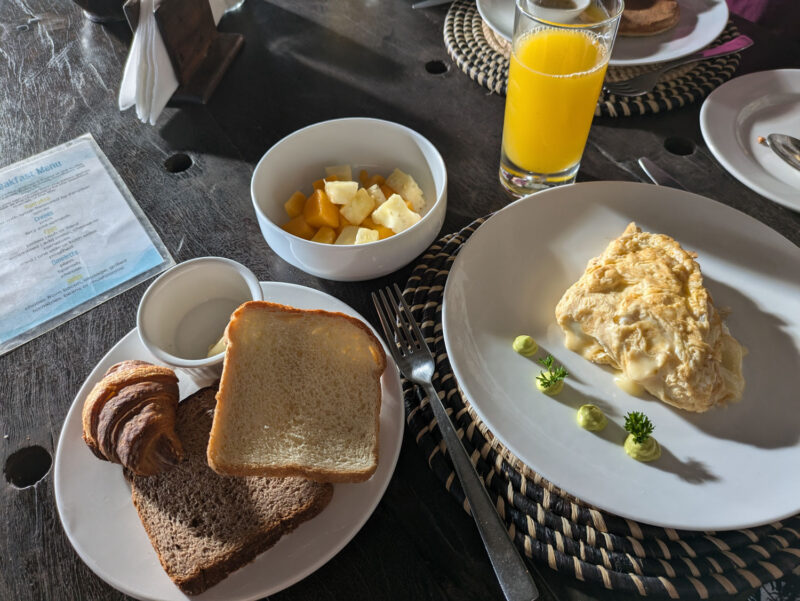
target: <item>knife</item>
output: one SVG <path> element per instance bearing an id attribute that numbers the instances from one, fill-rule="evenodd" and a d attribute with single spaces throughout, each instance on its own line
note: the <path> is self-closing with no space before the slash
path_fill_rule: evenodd
<path id="1" fill-rule="evenodd" d="M 645 156 L 638 159 L 639 165 L 648 177 L 657 185 L 665 186 L 686 191 L 686 188 L 671 176 Z"/>

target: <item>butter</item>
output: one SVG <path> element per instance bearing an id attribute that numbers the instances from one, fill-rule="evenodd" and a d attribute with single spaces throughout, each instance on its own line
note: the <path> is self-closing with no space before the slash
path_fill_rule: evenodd
<path id="1" fill-rule="evenodd" d="M 211 357 L 225 351 L 227 344 L 225 339 L 223 335 L 218 341 L 210 346 L 207 353 L 206 358 Z"/>

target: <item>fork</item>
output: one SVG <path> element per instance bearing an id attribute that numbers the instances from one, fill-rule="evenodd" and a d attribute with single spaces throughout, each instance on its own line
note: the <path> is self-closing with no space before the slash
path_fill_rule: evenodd
<path id="1" fill-rule="evenodd" d="M 539 592 L 524 562 L 510 539 L 505 525 L 498 514 L 481 479 L 471 461 L 432 383 L 435 366 L 434 358 L 398 286 L 394 284 L 394 292 L 388 287 L 371 295 L 392 356 L 405 377 L 425 390 L 469 505 L 490 560 L 506 599 L 510 601 L 533 601 L 539 598 Z"/>
<path id="2" fill-rule="evenodd" d="M 605 82 L 604 87 L 609 93 L 619 96 L 638 96 L 646 94 L 653 90 L 661 76 L 666 72 L 679 66 L 702 60 L 724 56 L 744 50 L 753 44 L 752 39 L 745 35 L 740 35 L 714 48 L 708 48 L 677 60 L 662 64 L 658 70 L 649 72 L 619 82 Z"/>

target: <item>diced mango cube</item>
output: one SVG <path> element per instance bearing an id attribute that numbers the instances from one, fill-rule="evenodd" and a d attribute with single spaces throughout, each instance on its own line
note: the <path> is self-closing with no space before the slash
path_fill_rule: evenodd
<path id="1" fill-rule="evenodd" d="M 291 234 L 307 240 L 311 239 L 315 233 L 315 229 L 308 224 L 302 215 L 299 215 L 280 227 Z"/>
<path id="2" fill-rule="evenodd" d="M 374 174 L 367 180 L 367 184 L 364 185 L 365 188 L 369 188 L 373 185 L 379 185 L 383 184 L 387 181 L 383 176 L 379 174 Z"/>
<path id="3" fill-rule="evenodd" d="M 313 241 L 327 244 L 331 244 L 336 240 L 337 234 L 335 230 L 328 226 L 322 226 L 311 239 Z"/>
<path id="4" fill-rule="evenodd" d="M 350 245 L 355 243 L 356 237 L 359 229 L 358 226 L 349 225 L 344 228 L 336 239 L 334 244 L 341 245 Z"/>
<path id="5" fill-rule="evenodd" d="M 345 205 L 340 208 L 340 212 L 348 221 L 354 225 L 359 225 L 366 217 L 370 215 L 376 206 L 375 202 L 365 189 L 359 188 L 351 200 Z"/>
<path id="6" fill-rule="evenodd" d="M 324 189 L 326 181 L 327 182 L 339 180 L 336 176 L 328 176 L 328 177 L 314 181 L 312 184 L 314 190 L 320 189 Z"/>
<path id="7" fill-rule="evenodd" d="M 362 169 L 359 174 L 359 180 L 364 188 L 368 187 L 368 183 L 370 177 L 367 171 Z"/>
<path id="8" fill-rule="evenodd" d="M 420 220 L 421 216 L 408 208 L 399 194 L 393 194 L 384 203 L 374 210 L 371 216 L 373 221 L 377 224 L 382 225 L 390 229 L 396 233 L 402 232 L 412 226 Z"/>
<path id="9" fill-rule="evenodd" d="M 329 199 L 325 192 L 318 188 L 313 194 L 308 197 L 304 206 L 303 216 L 308 224 L 317 228 L 324 226 L 335 228 L 339 226 L 339 212 L 337 208 Z"/>
<path id="10" fill-rule="evenodd" d="M 380 189 L 384 195 L 384 197 L 388 199 L 391 196 L 397 192 L 387 184 L 379 184 Z"/>
<path id="11" fill-rule="evenodd" d="M 340 213 L 340 222 L 339 227 L 335 228 L 337 235 L 338 236 L 344 229 L 345 228 L 352 225 L 345 217 L 341 215 L 341 211 Z"/>
<path id="12" fill-rule="evenodd" d="M 339 205 L 347 205 L 355 195 L 358 189 L 358 183 L 353 181 L 334 181 L 325 183 L 325 192 L 332 203 Z"/>
<path id="13" fill-rule="evenodd" d="M 367 228 L 359 227 L 357 231 L 355 240 L 354 244 L 361 244 L 378 241 L 379 239 L 379 235 L 377 231 Z"/>
<path id="14" fill-rule="evenodd" d="M 306 199 L 306 197 L 301 191 L 295 191 L 284 205 L 285 211 L 290 218 L 296 217 L 302 214 Z"/>
<path id="15" fill-rule="evenodd" d="M 375 230 L 378 234 L 378 240 L 382 240 L 391 236 L 395 234 L 390 228 L 380 225 L 375 224 L 371 229 Z"/>
<path id="16" fill-rule="evenodd" d="M 386 184 L 402 196 L 405 200 L 410 202 L 412 206 L 412 210 L 419 213 L 425 208 L 425 200 L 421 190 L 413 177 L 405 173 L 398 169 L 395 169 L 386 180 Z"/>
<path id="17" fill-rule="evenodd" d="M 325 167 L 326 179 L 331 182 L 331 177 L 334 177 L 341 181 L 348 181 L 352 180 L 352 171 L 350 165 L 338 165 L 334 166 L 329 166 Z"/>

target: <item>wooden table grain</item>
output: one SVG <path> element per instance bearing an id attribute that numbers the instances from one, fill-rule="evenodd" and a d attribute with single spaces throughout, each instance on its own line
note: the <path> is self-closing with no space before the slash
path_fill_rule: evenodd
<path id="1" fill-rule="evenodd" d="M 113 163 L 177 262 L 204 255 L 226 256 L 248 265 L 260 279 L 293 282 L 322 290 L 344 300 L 375 323 L 368 292 L 386 284 L 406 282 L 410 266 L 379 280 L 349 284 L 320 280 L 291 267 L 272 252 L 262 238 L 250 203 L 249 186 L 254 164 L 273 143 L 300 127 L 330 118 L 365 115 L 400 122 L 423 133 L 440 149 L 449 170 L 449 203 L 443 233 L 453 231 L 509 202 L 496 181 L 504 98 L 490 93 L 460 72 L 443 47 L 442 29 L 447 6 L 413 11 L 409 1 L 250 0 L 221 20 L 220 29 L 245 34 L 245 47 L 207 105 L 166 109 L 154 127 L 140 123 L 132 112 L 119 113 L 116 97 L 131 35 L 125 24 L 93 24 L 69 0 L 3 0 L 0 4 L 0 167 L 90 132 Z M 411 437 L 406 434 L 396 472 L 381 503 L 358 535 L 332 560 L 299 583 L 271 597 L 277 601 L 345 599 L 487 600 L 503 598 L 471 519 L 435 479 Z M 6 471 L 9 456 L 35 444 L 53 456 L 63 420 L 83 380 L 112 345 L 134 327 L 136 306 L 146 287 L 145 282 L 0 358 L 0 459 Z M 699 133 L 699 104 L 676 111 L 630 119 L 597 119 L 592 128 L 578 181 L 605 180 L 646 181 L 635 160 L 647 155 L 692 190 L 747 213 L 800 244 L 800 215 L 758 196 L 726 172 L 712 156 Z M 127 598 L 97 578 L 72 549 L 60 525 L 54 501 L 52 471 L 33 486 L 18 488 L 4 478 L 0 487 L 0 600 L 119 600 Z M 743 57 L 737 74 L 800 65 L 798 42 L 778 38 L 738 18 L 735 25 L 757 42 Z M 612 601 L 629 597 L 587 586 L 542 567 L 538 571 L 545 599 Z M 800 598 L 800 577 L 792 576 L 735 599 L 795 601 Z M 188 169 L 172 173 L 170 157 L 183 154 L 192 163 Z"/>

